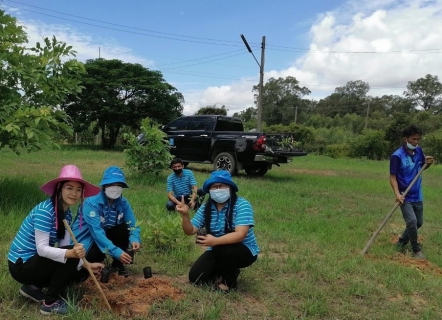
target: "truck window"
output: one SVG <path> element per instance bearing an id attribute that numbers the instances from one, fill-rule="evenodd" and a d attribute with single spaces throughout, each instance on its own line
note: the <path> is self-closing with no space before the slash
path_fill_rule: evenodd
<path id="1" fill-rule="evenodd" d="M 223 118 L 219 117 L 216 126 L 215 131 L 238 131 L 243 132 L 244 128 L 242 123 L 240 119 L 230 118 Z"/>
<path id="2" fill-rule="evenodd" d="M 172 122 L 167 125 L 164 131 L 174 131 L 189 130 L 192 118 L 179 118 Z"/>
<path id="3" fill-rule="evenodd" d="M 213 129 L 214 123 L 214 118 L 210 117 L 194 117 L 194 118 L 191 125 L 190 130 L 209 131 L 210 131 Z"/>

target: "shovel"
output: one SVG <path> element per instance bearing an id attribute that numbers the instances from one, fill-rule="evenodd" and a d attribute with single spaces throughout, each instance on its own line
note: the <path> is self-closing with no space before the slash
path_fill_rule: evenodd
<path id="1" fill-rule="evenodd" d="M 109 310 L 112 311 L 111 307 L 103 291 L 87 261 L 85 257 L 82 258 L 84 265 L 85 266 L 92 278 L 99 291 L 100 292 L 103 299 Z M 66 220 L 67 219 L 63 219 L 63 222 L 67 231 L 69 232 L 71 238 L 75 245 L 79 244 L 78 243 L 69 225 Z"/>

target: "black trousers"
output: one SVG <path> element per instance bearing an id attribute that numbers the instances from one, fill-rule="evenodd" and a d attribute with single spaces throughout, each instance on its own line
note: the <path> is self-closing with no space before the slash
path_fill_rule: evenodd
<path id="1" fill-rule="evenodd" d="M 238 273 L 238 269 L 247 267 L 256 261 L 257 256 L 253 256 L 250 250 L 242 243 L 236 243 L 234 244 L 215 246 L 209 251 L 205 251 L 196 261 L 193 265 L 189 273 L 189 278 L 190 282 L 197 284 L 203 283 L 208 284 L 212 282 L 218 277 L 222 277 L 224 284 L 231 288 L 236 288 Z"/>
<path id="2" fill-rule="evenodd" d="M 106 230 L 106 235 L 108 239 L 112 241 L 113 244 L 120 248 L 124 251 L 128 248 L 129 244 L 129 231 L 128 226 L 124 223 L 123 223 Z M 89 250 L 86 255 L 86 260 L 91 263 L 96 262 L 101 262 L 105 259 L 106 255 L 101 251 L 96 243 L 94 243 Z M 79 272 L 75 279 L 76 283 L 85 281 L 89 276 L 88 271 L 83 267 Z M 113 258 L 112 267 L 123 266 L 122 262 L 117 259 Z"/>
<path id="3" fill-rule="evenodd" d="M 129 244 L 129 231 L 127 223 L 123 223 L 106 230 L 106 236 L 114 245 L 118 247 L 124 251 L 128 248 Z M 105 258 L 105 254 L 99 248 L 95 242 L 87 253 L 86 258 L 89 262 L 102 262 Z M 119 260 L 114 258 L 112 265 L 114 266 L 123 265 Z"/>
<path id="4" fill-rule="evenodd" d="M 38 255 L 34 255 L 24 263 L 20 257 L 15 263 L 9 261 L 9 270 L 13 278 L 18 282 L 25 285 L 33 285 L 40 288 L 49 287 L 45 296 L 45 301 L 47 304 L 51 304 L 61 298 L 66 298 L 66 289 L 74 281 L 78 275 L 77 267 L 79 263 L 79 259 L 73 258 L 68 258 L 64 264 Z M 64 249 L 70 249 L 74 246 L 65 246 Z"/>

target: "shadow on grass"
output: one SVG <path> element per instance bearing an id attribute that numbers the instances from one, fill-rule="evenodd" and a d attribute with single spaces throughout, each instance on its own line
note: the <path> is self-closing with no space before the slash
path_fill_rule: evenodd
<path id="1" fill-rule="evenodd" d="M 0 192 L 1 196 L 0 205 L 0 212 L 6 215 L 10 212 L 19 212 L 24 211 L 24 215 L 37 204 L 45 199 L 45 194 L 38 188 L 41 186 L 34 182 L 21 179 L 16 179 L 6 178 L 4 179 L 0 179 Z"/>
<path id="2" fill-rule="evenodd" d="M 104 148 L 100 145 L 93 145 L 81 144 L 83 145 L 77 144 L 69 144 L 65 145 L 61 145 L 61 149 L 67 151 L 100 151 L 117 152 L 119 153 L 124 151 L 124 150 L 128 148 L 127 146 L 116 146 L 112 149 L 106 149 Z"/>
<path id="3" fill-rule="evenodd" d="M 275 176 L 267 174 L 261 177 L 247 175 L 244 171 L 241 171 L 236 175 L 233 178 L 238 177 L 251 180 L 271 181 L 274 182 L 292 182 L 296 180 L 296 176 Z M 197 167 L 193 167 L 190 165 L 186 167 L 186 168 L 196 172 L 207 174 L 209 178 L 209 176 L 212 171 L 213 173 L 213 169 L 211 165 L 207 165 L 207 168 Z"/>

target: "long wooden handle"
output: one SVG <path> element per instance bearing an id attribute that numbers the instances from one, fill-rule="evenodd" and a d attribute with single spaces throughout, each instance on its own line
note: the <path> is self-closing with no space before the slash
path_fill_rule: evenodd
<path id="1" fill-rule="evenodd" d="M 82 259 L 85 266 L 91 276 L 103 299 L 109 310 L 112 311 L 112 309 L 105 295 L 105 294 L 97 280 L 88 262 L 84 256 Z M 75 245 L 79 244 L 78 243 L 66 219 L 63 219 L 63 222 L 67 231 L 69 232 L 71 238 Z"/>
<path id="2" fill-rule="evenodd" d="M 371 238 L 366 244 L 362 251 L 361 250 L 361 255 L 364 255 L 373 242 L 380 232 L 392 215 L 396 209 L 400 206 L 400 202 L 396 202 L 395 206 L 392 209 L 387 215 L 379 227 L 375 232 Z M 402 195 L 405 197 L 414 184 L 426 168 L 427 168 L 428 164 L 426 162 L 421 169 L 419 171 L 406 189 Z"/>

